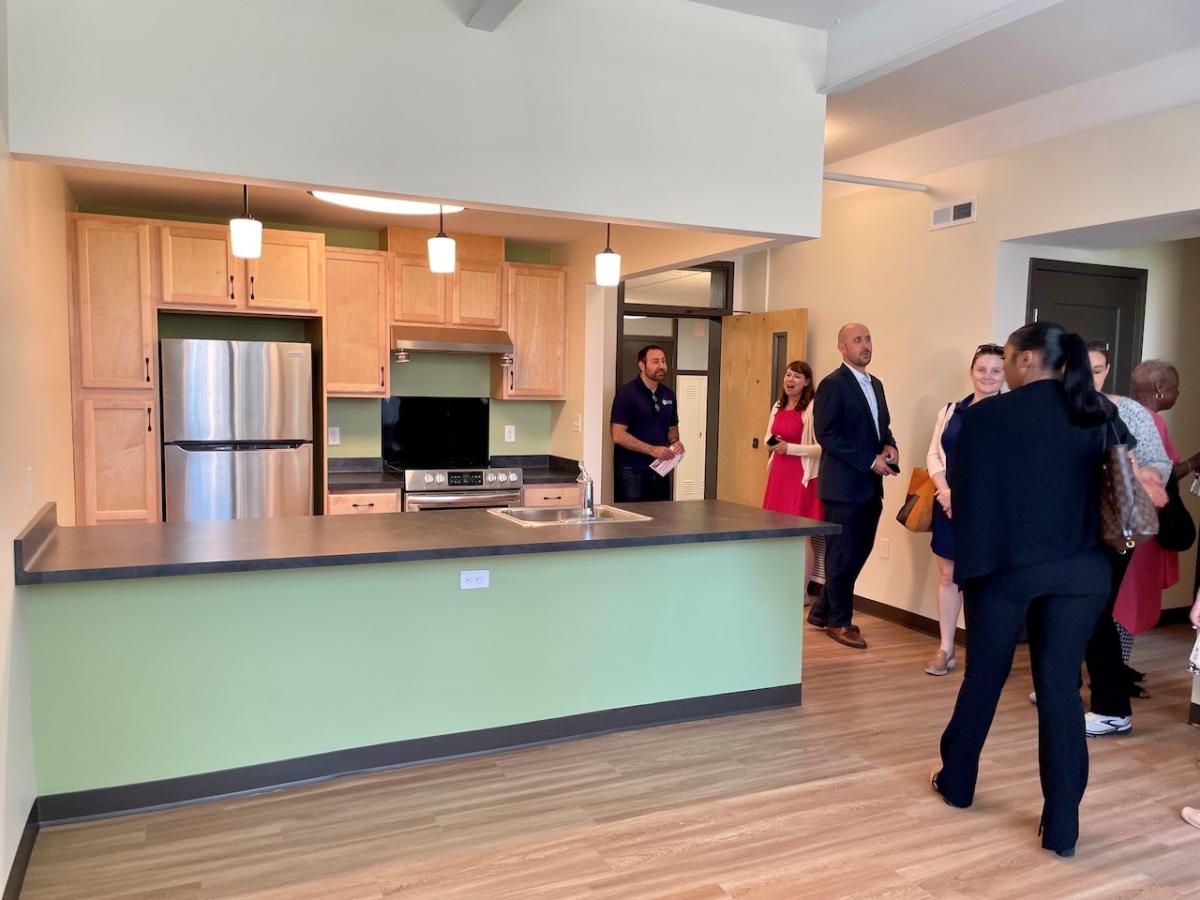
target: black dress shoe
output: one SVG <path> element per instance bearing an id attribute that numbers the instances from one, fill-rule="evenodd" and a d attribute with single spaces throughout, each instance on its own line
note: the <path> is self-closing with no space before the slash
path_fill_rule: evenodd
<path id="1" fill-rule="evenodd" d="M 809 625 L 821 629 L 826 629 L 828 625 L 828 618 L 819 615 L 814 611 L 810 610 L 806 620 Z"/>

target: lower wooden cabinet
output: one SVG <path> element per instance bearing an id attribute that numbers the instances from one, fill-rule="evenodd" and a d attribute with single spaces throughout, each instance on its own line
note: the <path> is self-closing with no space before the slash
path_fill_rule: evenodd
<path id="1" fill-rule="evenodd" d="M 364 492 L 332 493 L 328 494 L 328 515 L 334 515 L 400 512 L 401 491 L 383 491 L 381 492 Z"/>
<path id="2" fill-rule="evenodd" d="M 523 492 L 522 505 L 528 507 L 576 507 L 581 505 L 581 486 L 576 482 L 569 483 L 535 485 L 524 487 Z"/>
<path id="3" fill-rule="evenodd" d="M 156 395 L 152 393 L 113 395 L 88 392 L 82 395 L 79 404 L 79 432 L 82 439 L 77 464 L 80 518 L 83 524 L 134 522 L 156 522 L 161 519 L 158 409 Z"/>

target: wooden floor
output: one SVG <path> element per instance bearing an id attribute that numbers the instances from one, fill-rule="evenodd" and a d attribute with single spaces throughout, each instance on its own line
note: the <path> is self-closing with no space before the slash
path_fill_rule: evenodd
<path id="1" fill-rule="evenodd" d="M 1179 625 L 1138 640 L 1133 663 L 1150 673 L 1151 700 L 1135 701 L 1135 729 L 1131 736 L 1091 741 L 1093 779 L 1084 803 L 1078 856 L 1067 862 L 1041 850 L 1034 833 L 1041 804 L 1037 771 L 1035 712 L 1025 697 L 1031 686 L 1023 647 L 986 748 L 976 803 L 970 810 L 952 810 L 928 790 L 927 780 L 962 671 L 940 679 L 922 674 L 932 640 L 894 625 L 860 617 L 871 650 L 855 652 L 810 631 L 806 651 L 803 707 L 651 729 L 353 778 L 261 796 L 41 831 L 22 895 L 27 900 L 58 898 L 271 898 L 341 900 L 376 898 L 672 898 L 686 900 L 730 898 L 1200 897 L 1200 834 L 1178 818 L 1182 804 L 1200 805 L 1200 731 L 1185 725 L 1191 685 L 1185 662 L 1193 632 Z"/>

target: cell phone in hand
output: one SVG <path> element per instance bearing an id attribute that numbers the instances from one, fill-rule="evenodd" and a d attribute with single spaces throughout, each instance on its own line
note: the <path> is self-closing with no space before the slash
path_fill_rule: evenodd
<path id="1" fill-rule="evenodd" d="M 887 461 L 886 464 L 891 469 L 894 474 L 899 474 L 900 468 L 898 462 L 892 461 Z"/>
<path id="2" fill-rule="evenodd" d="M 773 434 L 767 439 L 766 444 L 768 446 L 775 446 L 781 442 L 781 439 L 776 435 Z"/>

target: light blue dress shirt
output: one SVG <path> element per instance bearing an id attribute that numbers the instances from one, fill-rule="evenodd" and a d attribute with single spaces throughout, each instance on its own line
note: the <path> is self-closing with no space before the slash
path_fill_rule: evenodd
<path id="1" fill-rule="evenodd" d="M 871 376 L 865 372 L 861 372 L 843 361 L 844 367 L 848 369 L 860 386 L 869 405 L 877 436 L 880 436 L 879 414 L 878 403 L 872 384 Z"/>

